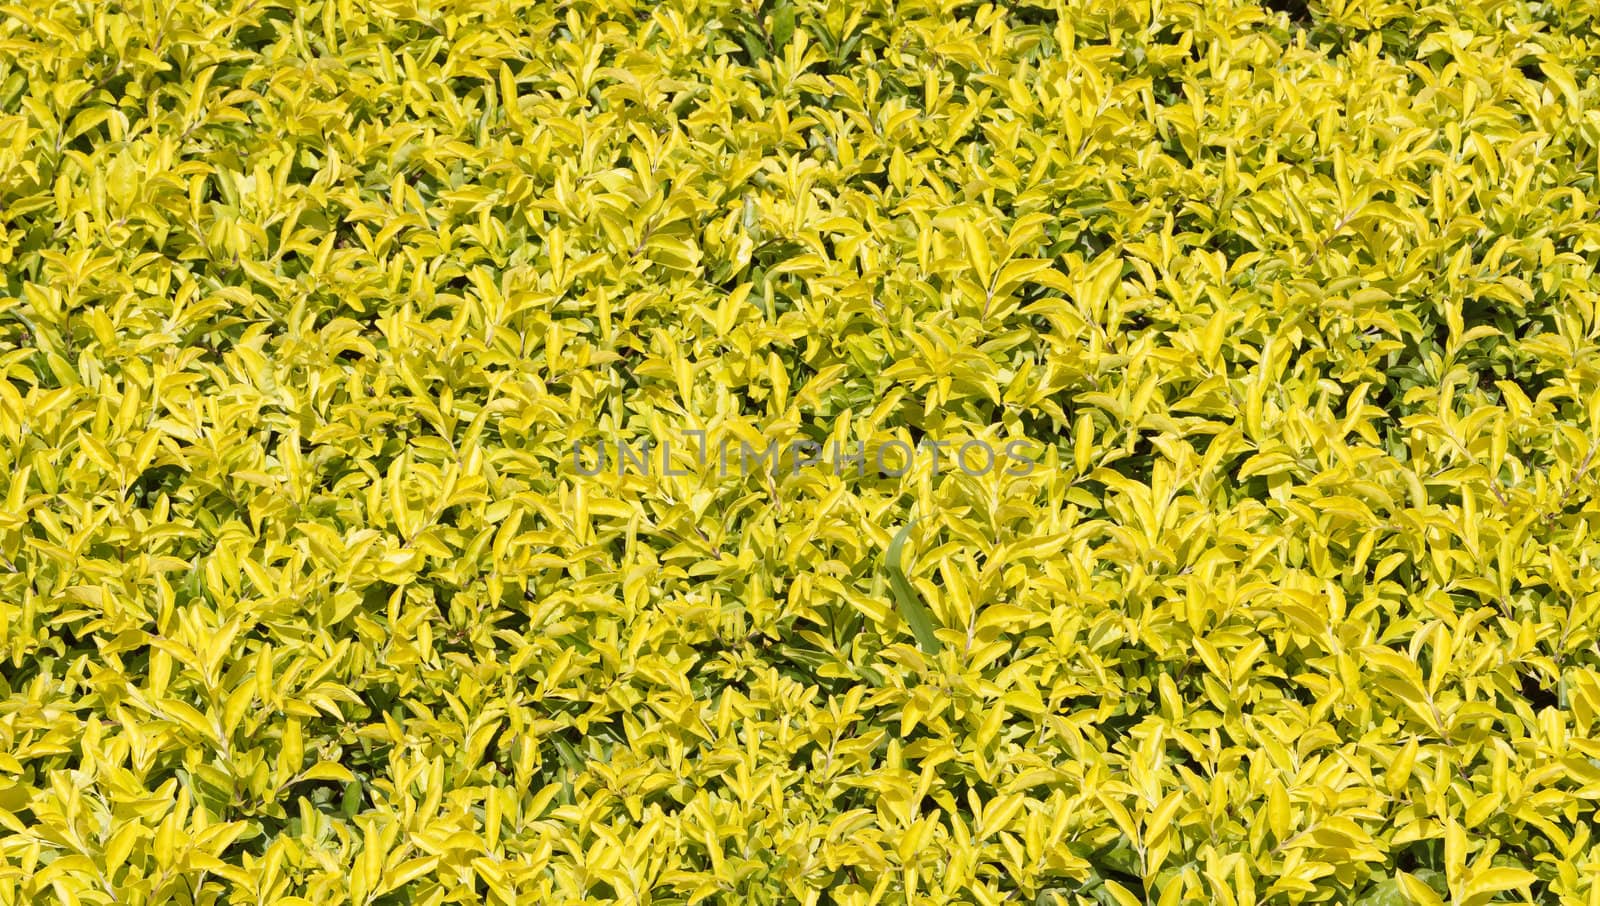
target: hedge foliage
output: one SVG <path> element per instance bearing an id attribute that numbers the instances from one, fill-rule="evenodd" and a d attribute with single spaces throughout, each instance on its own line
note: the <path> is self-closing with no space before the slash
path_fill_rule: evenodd
<path id="1" fill-rule="evenodd" d="M 0 15 L 0 904 L 883 903 L 1600 904 L 1593 804 L 1600 796 L 1599 224 L 1600 42 L 1588 0 L 1018 1 L 644 0 L 21 0 Z M 962 470 L 917 453 L 902 476 L 779 455 L 750 470 L 720 470 L 679 440 L 694 433 L 711 444 L 1038 444 L 1033 468 Z M 652 441 L 675 449 L 645 469 L 588 470 L 574 453 Z"/>

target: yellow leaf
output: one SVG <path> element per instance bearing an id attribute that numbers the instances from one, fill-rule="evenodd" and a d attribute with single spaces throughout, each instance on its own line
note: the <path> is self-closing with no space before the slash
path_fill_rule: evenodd
<path id="1" fill-rule="evenodd" d="M 1134 894 L 1118 882 L 1109 879 L 1104 881 L 1104 885 L 1107 890 L 1120 906 L 1144 906 Z"/>
<path id="2" fill-rule="evenodd" d="M 1478 906 L 1489 901 L 1495 894 L 1502 891 L 1525 887 L 1533 883 L 1537 878 L 1534 874 L 1526 870 L 1507 867 L 1492 867 L 1473 876 L 1468 882 L 1465 889 L 1465 906 Z"/>
<path id="3" fill-rule="evenodd" d="M 336 781 L 342 783 L 347 783 L 355 780 L 354 775 L 345 767 L 336 763 L 323 761 L 312 766 L 300 775 L 300 779 L 308 781 Z"/>
<path id="4" fill-rule="evenodd" d="M 1418 906 L 1444 906 L 1444 901 L 1432 888 L 1409 873 L 1401 872 L 1398 876 L 1403 893 L 1409 902 Z"/>

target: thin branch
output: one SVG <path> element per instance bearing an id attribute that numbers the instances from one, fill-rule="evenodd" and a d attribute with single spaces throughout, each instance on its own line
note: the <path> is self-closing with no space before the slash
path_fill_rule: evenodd
<path id="1" fill-rule="evenodd" d="M 1546 512 L 1543 519 L 1547 522 L 1563 511 L 1571 495 L 1587 472 L 1596 454 L 1600 449 L 1600 439 L 1592 442 L 1588 452 L 1558 501 L 1553 512 Z"/>

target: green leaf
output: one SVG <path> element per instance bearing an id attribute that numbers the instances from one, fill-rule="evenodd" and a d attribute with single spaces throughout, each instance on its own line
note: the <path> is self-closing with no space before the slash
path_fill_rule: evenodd
<path id="1" fill-rule="evenodd" d="M 780 48 L 788 45 L 795 31 L 795 7 L 789 3 L 781 3 L 773 10 L 772 17 L 771 35 L 774 48 Z"/>
<path id="2" fill-rule="evenodd" d="M 916 522 L 914 518 L 895 534 L 887 550 L 886 563 L 890 583 L 900 614 L 912 631 L 923 651 L 931 654 L 939 650 L 940 644 L 935 634 L 935 624 L 931 613 L 922 601 L 907 578 L 902 565 L 903 548 L 910 531 Z"/>

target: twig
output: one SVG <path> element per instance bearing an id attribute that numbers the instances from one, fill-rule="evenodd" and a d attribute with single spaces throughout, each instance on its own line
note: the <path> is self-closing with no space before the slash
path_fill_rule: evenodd
<path id="1" fill-rule="evenodd" d="M 1592 442 L 1588 452 L 1558 501 L 1554 512 L 1546 512 L 1543 520 L 1547 522 L 1564 509 L 1572 493 L 1587 471 L 1600 447 L 1600 440 Z"/>

